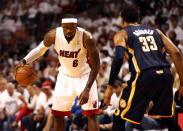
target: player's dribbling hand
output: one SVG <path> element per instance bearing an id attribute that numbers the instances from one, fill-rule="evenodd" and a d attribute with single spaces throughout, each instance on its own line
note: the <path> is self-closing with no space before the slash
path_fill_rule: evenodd
<path id="1" fill-rule="evenodd" d="M 15 70 L 15 71 L 20 67 L 26 65 L 22 62 L 24 61 L 22 60 L 16 65 Z"/>
<path id="2" fill-rule="evenodd" d="M 89 91 L 86 89 L 85 88 L 81 94 L 80 93 L 79 100 L 79 105 L 82 105 L 87 103 L 89 98 Z"/>
<path id="3" fill-rule="evenodd" d="M 183 97 L 183 85 L 181 85 L 178 92 L 178 100 L 182 99 L 180 98 Z"/>
<path id="4" fill-rule="evenodd" d="M 108 85 L 106 90 L 104 94 L 104 102 L 107 106 L 111 106 L 110 101 L 111 97 L 113 93 L 113 86 Z"/>

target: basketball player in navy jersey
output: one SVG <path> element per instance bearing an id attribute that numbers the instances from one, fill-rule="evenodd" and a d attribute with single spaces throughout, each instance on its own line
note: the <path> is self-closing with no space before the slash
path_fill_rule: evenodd
<path id="1" fill-rule="evenodd" d="M 44 36 L 44 40 L 23 59 L 22 62 L 24 64 L 28 64 L 39 58 L 41 56 L 48 50 L 51 45 L 53 45 L 56 52 L 57 52 L 59 61 L 61 65 L 58 69 L 59 73 L 57 77 L 57 80 L 53 97 L 52 113 L 54 117 L 54 131 L 64 131 L 64 116 L 68 116 L 71 115 L 71 110 L 72 104 L 76 96 L 79 96 L 79 103 L 82 108 L 82 114 L 88 116 L 88 131 L 99 131 L 98 123 L 96 115 L 99 113 L 98 104 L 98 94 L 97 90 L 96 77 L 100 66 L 99 57 L 98 51 L 96 47 L 95 42 L 91 34 L 84 29 L 77 26 L 77 19 L 72 15 L 70 14 L 65 16 L 62 20 L 61 28 L 59 27 L 50 31 Z M 88 60 L 88 56 L 90 61 L 90 66 Z"/>
<path id="2" fill-rule="evenodd" d="M 170 54 L 173 60 L 178 73 L 180 78 L 179 99 L 183 94 L 183 56 L 176 46 L 159 30 L 152 27 L 138 24 L 138 12 L 135 8 L 131 7 L 127 7 L 122 11 L 121 16 L 121 22 L 123 29 L 117 33 L 114 37 L 114 41 L 116 48 L 112 65 L 110 73 L 109 84 L 106 91 L 104 96 L 104 100 L 105 104 L 110 105 L 110 100 L 112 93 L 112 88 L 114 88 L 114 82 L 118 74 L 122 64 L 124 55 L 125 53 L 129 62 L 129 68 L 131 73 L 131 77 L 128 82 L 128 86 L 123 90 L 123 93 L 119 102 L 119 105 L 114 115 L 112 131 L 125 131 L 125 120 L 135 124 L 140 124 L 143 116 L 150 101 L 153 101 L 153 106 L 148 113 L 149 116 L 153 118 L 160 117 L 164 122 L 170 131 L 179 131 L 181 130 L 177 123 L 175 122 L 173 117 L 174 115 L 173 89 L 173 77 L 170 71 L 170 65 L 167 61 L 164 55 L 163 50 L 165 47 L 166 52 Z"/>

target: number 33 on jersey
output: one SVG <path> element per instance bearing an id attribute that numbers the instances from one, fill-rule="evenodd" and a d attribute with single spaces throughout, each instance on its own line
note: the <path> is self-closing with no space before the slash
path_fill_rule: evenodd
<path id="1" fill-rule="evenodd" d="M 124 28 L 126 32 L 128 37 L 127 46 L 127 52 L 129 60 L 130 66 L 129 65 L 130 71 L 131 72 L 140 72 L 141 70 L 145 70 L 154 67 L 160 67 L 164 66 L 165 67 L 169 67 L 170 65 L 165 58 L 163 53 L 162 50 L 164 46 L 160 35 L 156 29 L 152 27 L 142 25 L 134 26 L 131 25 Z"/>

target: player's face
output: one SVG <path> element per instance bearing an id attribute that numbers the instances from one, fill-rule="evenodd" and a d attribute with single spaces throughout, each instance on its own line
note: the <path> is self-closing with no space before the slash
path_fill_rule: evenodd
<path id="1" fill-rule="evenodd" d="M 69 38 L 73 38 L 75 35 L 77 27 L 77 23 L 63 23 L 62 26 L 64 33 L 65 37 Z"/>
<path id="2" fill-rule="evenodd" d="M 12 96 L 14 92 L 14 88 L 10 86 L 7 86 L 7 90 L 10 96 Z"/>
<path id="3" fill-rule="evenodd" d="M 0 83 L 0 91 L 3 91 L 6 87 L 6 81 L 5 80 L 1 80 Z"/>

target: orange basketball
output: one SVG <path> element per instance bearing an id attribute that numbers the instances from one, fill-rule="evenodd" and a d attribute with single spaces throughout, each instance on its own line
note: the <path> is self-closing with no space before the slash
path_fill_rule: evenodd
<path id="1" fill-rule="evenodd" d="M 29 65 L 24 65 L 22 66 L 18 66 L 16 69 L 15 74 L 15 78 L 18 83 L 23 86 L 27 86 L 33 83 L 36 79 L 36 73 L 34 69 Z"/>

